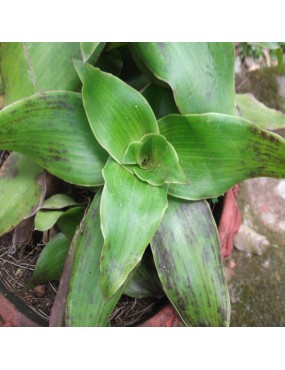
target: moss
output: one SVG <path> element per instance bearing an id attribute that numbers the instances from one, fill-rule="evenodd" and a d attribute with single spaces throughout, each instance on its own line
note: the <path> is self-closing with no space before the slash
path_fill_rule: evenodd
<path id="1" fill-rule="evenodd" d="M 277 67 L 273 67 L 271 68 L 264 68 L 247 73 L 247 78 L 250 82 L 246 84 L 243 84 L 243 88 L 238 92 L 244 93 L 249 92 L 253 93 L 256 98 L 263 103 L 269 107 L 285 112 L 285 100 L 280 96 L 279 91 L 279 87 L 277 77 L 281 75 L 278 72 Z M 282 75 L 285 76 L 285 66 L 283 66 Z"/>
<path id="2" fill-rule="evenodd" d="M 251 255 L 235 250 L 230 258 L 235 261 L 236 265 L 233 277 L 229 284 L 229 288 L 232 302 L 231 326 L 248 326 L 252 327 L 269 326 L 284 326 L 285 310 L 284 298 L 285 296 L 285 287 L 282 283 L 285 277 L 284 262 L 285 252 L 284 248 L 272 248 L 261 256 Z"/>

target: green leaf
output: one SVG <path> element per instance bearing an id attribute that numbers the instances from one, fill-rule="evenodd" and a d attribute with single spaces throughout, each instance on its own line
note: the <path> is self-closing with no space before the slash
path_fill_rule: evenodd
<path id="1" fill-rule="evenodd" d="M 11 103 L 39 92 L 51 90 L 65 90 L 74 91 L 80 87 L 80 81 L 73 66 L 72 59 L 79 59 L 81 55 L 79 43 L 63 42 L 39 42 L 11 43 L 5 42 L 1 44 L 0 55 L 0 64 L 1 74 L 5 90 L 5 106 Z"/>
<path id="2" fill-rule="evenodd" d="M 43 283 L 48 281 L 55 280 L 60 280 L 61 275 L 63 270 L 64 263 L 69 249 L 70 244 L 70 240 L 65 237 L 62 233 L 59 233 L 48 242 L 41 253 L 36 263 L 34 272 L 32 277 L 27 286 L 29 289 L 35 285 Z"/>
<path id="3" fill-rule="evenodd" d="M 143 90 L 142 94 L 146 99 L 150 105 L 157 119 L 172 113 L 179 113 L 179 112 L 174 100 L 173 93 L 171 90 L 157 85 L 151 84 L 144 90 Z"/>
<path id="4" fill-rule="evenodd" d="M 141 262 L 135 272 L 132 278 L 123 293 L 125 295 L 135 298 L 154 297 L 159 298 L 163 296 L 163 293 L 152 258 L 148 255 L 144 255 Z"/>
<path id="5" fill-rule="evenodd" d="M 118 291 L 112 299 L 105 303 L 100 284 L 100 259 L 101 251 L 104 242 L 100 226 L 100 214 L 99 209 L 101 197 L 101 192 L 98 192 L 90 206 L 88 211 L 80 234 L 76 246 L 75 255 L 71 275 L 69 288 L 66 305 L 66 315 L 65 320 L 66 326 L 78 326 L 82 327 L 99 326 L 107 326 L 109 317 L 115 306 L 121 296 L 122 292 Z"/>
<path id="6" fill-rule="evenodd" d="M 135 173 L 141 180 L 145 181 L 154 186 L 160 186 L 166 183 L 187 183 L 184 173 L 179 164 L 178 157 L 172 145 L 162 136 L 158 134 L 147 134 L 138 142 L 134 142 L 130 144 L 126 151 L 123 161 L 124 164 L 137 163 L 138 165 L 133 167 Z"/>
<path id="7" fill-rule="evenodd" d="M 83 218 L 85 210 L 85 207 L 74 207 L 64 212 L 64 214 L 60 216 L 58 220 L 57 221 L 57 225 L 60 230 L 67 238 L 72 239 L 75 233 L 77 227 Z"/>
<path id="8" fill-rule="evenodd" d="M 206 201 L 192 202 L 187 202 L 170 198 L 168 207 L 159 228 L 151 242 L 151 246 L 156 266 L 164 291 L 187 326 L 228 326 L 230 317 L 230 301 L 222 266 L 219 242 L 216 226 L 209 207 Z"/>
<path id="9" fill-rule="evenodd" d="M 145 64 L 157 78 L 168 83 L 172 88 L 177 106 L 182 114 L 215 112 L 227 114 L 234 114 L 234 48 L 232 43 L 182 43 L 184 42 L 176 43 L 171 42 L 159 43 L 147 42 L 149 43 L 136 43 L 132 45 Z"/>
<path id="10" fill-rule="evenodd" d="M 54 226 L 57 221 L 61 215 L 62 216 L 64 213 L 64 211 L 55 210 L 49 211 L 51 210 L 39 210 L 36 215 L 35 220 L 35 230 L 41 231 L 43 232 L 48 230 L 53 226 Z"/>
<path id="11" fill-rule="evenodd" d="M 146 101 L 142 95 L 119 79 L 114 76 L 103 72 L 87 64 L 84 65 L 84 71 L 81 70 L 79 63 L 75 64 L 83 83 L 83 88 L 82 92 L 84 105 L 91 128 L 95 136 L 102 147 L 106 149 L 113 158 L 120 163 L 128 146 L 131 142 L 140 140 L 146 133 L 158 133 L 158 126 L 154 114 Z"/>
<path id="12" fill-rule="evenodd" d="M 78 203 L 74 201 L 74 199 L 69 196 L 65 194 L 55 194 L 44 201 L 41 207 L 41 209 L 64 209 L 62 208 L 78 205 Z"/>
<path id="13" fill-rule="evenodd" d="M 104 237 L 104 245 L 101 258 L 101 281 L 103 293 L 106 300 L 110 299 L 126 281 L 130 273 L 139 263 L 149 242 L 153 236 L 160 222 L 167 207 L 167 187 L 155 187 L 141 181 L 135 176 L 128 172 L 114 161 L 109 159 L 103 170 L 103 174 L 105 182 L 101 203 L 101 226 Z"/>
<path id="14" fill-rule="evenodd" d="M 83 60 L 84 63 L 88 61 L 91 57 L 93 63 L 95 62 L 101 53 L 105 46 L 105 43 L 95 42 L 81 42 L 80 45 L 81 53 Z"/>
<path id="15" fill-rule="evenodd" d="M 42 168 L 32 161 L 21 155 L 16 153 L 11 153 L 2 166 L 0 170 L 0 236 L 12 229 L 23 219 L 29 216 L 38 204 L 45 193 L 45 187 L 43 187 L 43 180 L 44 172 Z"/>
<path id="16" fill-rule="evenodd" d="M 265 105 L 257 100 L 252 94 L 236 94 L 236 101 L 238 109 L 242 117 L 251 121 L 255 123 L 259 128 L 264 129 L 268 129 L 272 130 L 285 127 L 285 114 L 279 111 L 269 108 Z"/>
<path id="17" fill-rule="evenodd" d="M 264 177 L 285 178 L 285 142 L 280 136 L 259 129 L 248 121 L 235 117 L 212 113 L 213 114 L 191 115 L 180 116 L 176 115 L 169 115 L 159 121 L 160 132 L 174 147 L 178 155 L 180 164 L 190 184 L 186 185 L 170 184 L 168 192 L 176 197 L 193 200 L 215 197 L 222 194 L 235 184 L 246 179 L 256 177 Z"/>
<path id="18" fill-rule="evenodd" d="M 85 186 L 97 186 L 103 184 L 102 169 L 108 157 L 106 153 L 97 142 L 91 131 L 83 108 L 80 94 L 69 92 L 47 92 L 49 93 L 38 94 L 26 99 L 17 102 L 0 111 L 0 149 L 14 150 L 27 155 L 54 175 L 70 183 Z"/>

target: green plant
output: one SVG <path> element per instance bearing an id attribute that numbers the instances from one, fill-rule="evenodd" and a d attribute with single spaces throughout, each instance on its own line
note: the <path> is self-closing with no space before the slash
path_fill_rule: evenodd
<path id="1" fill-rule="evenodd" d="M 65 325 L 70 326 L 106 326 L 111 313 L 123 293 L 143 295 L 151 290 L 162 294 L 156 276 L 157 271 L 162 289 L 187 326 L 228 326 L 230 321 L 230 302 L 222 266 L 217 229 L 206 199 L 220 196 L 236 183 L 245 179 L 259 176 L 284 177 L 285 141 L 277 135 L 261 129 L 238 115 L 235 108 L 234 73 L 234 46 L 230 43 L 134 43 L 130 44 L 78 43 L 24 43 L 20 44 L 1 44 L 1 73 L 5 94 L 5 107 L 0 113 L 0 148 L 13 151 L 1 169 L 0 198 L 1 234 L 10 230 L 24 218 L 36 214 L 36 228 L 47 231 L 56 221 L 62 233 L 46 245 L 34 275 L 33 283 L 61 277 L 64 257 L 70 245 L 70 259 L 74 253 L 65 312 Z M 87 188 L 96 194 L 88 209 L 64 194 L 44 201 L 45 170 L 69 183 Z M 150 243 L 155 269 L 145 252 Z M 145 281 L 154 281 L 153 289 L 146 288 Z M 134 293 L 136 283 L 141 293 Z M 54 253 L 61 247 L 65 253 Z"/>

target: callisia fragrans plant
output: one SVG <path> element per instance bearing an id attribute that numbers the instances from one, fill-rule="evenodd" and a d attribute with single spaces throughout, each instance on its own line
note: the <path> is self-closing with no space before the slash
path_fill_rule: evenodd
<path id="1" fill-rule="evenodd" d="M 108 326 L 110 315 L 123 294 L 138 297 L 165 294 L 186 326 L 228 326 L 230 322 L 230 299 L 224 275 L 217 229 L 208 200 L 222 195 L 235 184 L 246 179 L 261 176 L 285 178 L 285 142 L 280 136 L 260 128 L 240 115 L 235 105 L 236 99 L 234 81 L 234 46 L 230 43 L 2 43 L 1 48 L 1 76 L 4 92 L 4 107 L 0 112 L 0 149 L 11 151 L 0 171 L 0 234 L 8 232 L 26 218 L 35 216 L 35 229 L 45 232 L 56 225 L 58 232 L 45 246 L 37 262 L 30 285 L 50 280 L 60 280 L 64 264 L 68 258 L 69 270 L 63 314 L 65 326 Z M 76 201 L 68 194 L 46 195 L 46 179 L 48 173 L 80 189 L 87 189 L 92 195 L 88 205 Z"/>

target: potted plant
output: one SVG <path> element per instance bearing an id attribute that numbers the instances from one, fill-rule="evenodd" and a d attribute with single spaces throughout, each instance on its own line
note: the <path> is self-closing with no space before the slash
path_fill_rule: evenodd
<path id="1" fill-rule="evenodd" d="M 5 93 L 5 106 L 0 113 L 0 149 L 12 151 L 1 170 L 0 195 L 1 234 L 7 232 L 25 218 L 35 216 L 36 228 L 43 231 L 57 223 L 60 232 L 46 245 L 38 262 L 31 284 L 61 276 L 61 281 L 51 320 L 51 325 L 81 326 L 109 326 L 109 317 L 121 296 L 131 289 L 134 281 L 143 289 L 147 279 L 149 289 L 162 289 L 185 326 L 228 326 L 230 322 L 230 301 L 223 270 L 217 228 L 207 199 L 216 198 L 244 179 L 260 176 L 284 177 L 285 141 L 277 135 L 258 128 L 252 123 L 238 116 L 235 106 L 234 75 L 234 45 L 229 43 L 14 43 L 1 45 L 1 76 Z M 87 189 L 95 194 L 87 207 L 62 193 L 46 198 L 46 176 L 47 172 L 75 186 Z M 5 202 L 13 191 L 14 201 Z"/>

